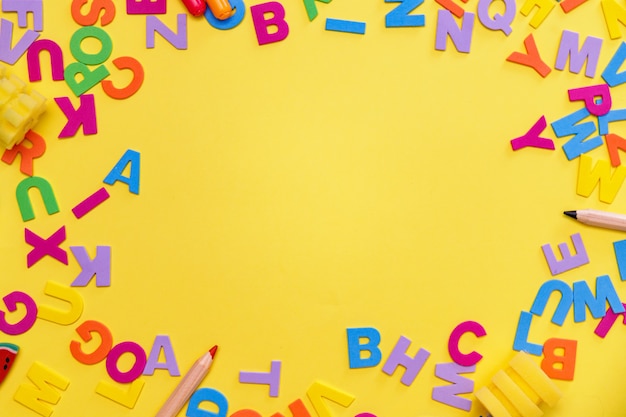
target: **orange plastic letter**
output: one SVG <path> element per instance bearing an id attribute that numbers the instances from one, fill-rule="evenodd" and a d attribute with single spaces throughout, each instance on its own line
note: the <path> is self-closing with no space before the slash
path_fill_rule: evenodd
<path id="1" fill-rule="evenodd" d="M 101 82 L 103 90 L 109 97 L 116 99 L 124 99 L 129 97 L 136 93 L 142 85 L 144 78 L 144 71 L 142 65 L 135 59 L 131 57 L 118 57 L 111 62 L 119 69 L 128 69 L 132 71 L 133 77 L 130 83 L 125 88 L 118 88 L 114 87 L 112 81 L 106 79 Z"/>
<path id="2" fill-rule="evenodd" d="M 90 365 L 98 363 L 105 359 L 112 347 L 113 343 L 112 335 L 109 329 L 104 325 L 98 321 L 88 320 L 77 327 L 76 331 L 84 342 L 88 342 L 92 340 L 92 333 L 98 333 L 101 340 L 100 344 L 96 350 L 89 354 L 84 353 L 81 348 L 80 342 L 76 341 L 72 341 L 70 344 L 70 351 L 75 359 L 84 364 Z"/>
<path id="3" fill-rule="evenodd" d="M 106 26 L 114 20 L 116 12 L 116 8 L 112 0 L 94 0 L 90 7 L 89 11 L 86 15 L 81 13 L 81 8 L 90 1 L 88 0 L 73 0 L 71 7 L 71 13 L 73 18 L 76 23 L 82 26 L 91 26 L 97 23 L 101 11 L 105 10 L 100 21 L 102 26 Z"/>
<path id="4" fill-rule="evenodd" d="M 573 380 L 574 376 L 576 358 L 577 344 L 577 340 L 572 340 L 552 338 L 547 340 L 544 344 L 543 350 L 544 358 L 541 363 L 542 370 L 552 379 L 569 380 Z M 555 353 L 558 348 L 563 350 L 562 356 Z M 555 367 L 555 364 L 561 364 L 561 366 Z"/>

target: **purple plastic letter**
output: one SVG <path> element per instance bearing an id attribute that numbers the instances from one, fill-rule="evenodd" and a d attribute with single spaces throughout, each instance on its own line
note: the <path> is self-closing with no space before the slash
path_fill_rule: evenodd
<path id="1" fill-rule="evenodd" d="M 464 373 L 474 373 L 476 368 L 474 365 L 468 367 L 459 365 L 456 363 L 442 363 L 435 366 L 435 375 L 440 378 L 452 383 L 451 385 L 434 387 L 432 391 L 432 396 L 433 400 L 446 404 L 452 407 L 467 411 L 471 410 L 472 400 L 457 396 L 460 394 L 472 393 L 474 389 L 474 381 L 458 375 Z"/>
<path id="2" fill-rule="evenodd" d="M 177 49 L 184 50 L 188 48 L 187 23 L 187 14 L 182 13 L 177 15 L 177 33 L 174 32 L 155 16 L 150 15 L 146 16 L 146 48 L 155 48 L 155 33 L 159 33 L 160 35 Z"/>
<path id="3" fill-rule="evenodd" d="M 239 383 L 261 384 L 265 384 L 269 385 L 269 393 L 270 397 L 278 397 L 279 391 L 281 368 L 281 361 L 271 361 L 271 369 L 269 373 L 245 372 L 240 370 L 239 379 Z"/>
<path id="4" fill-rule="evenodd" d="M 32 30 L 27 30 L 14 47 L 11 47 L 13 31 L 13 24 L 11 21 L 4 19 L 0 19 L 0 61 L 4 62 L 10 65 L 14 65 L 26 51 L 37 39 L 40 35 L 39 33 Z"/>
<path id="5" fill-rule="evenodd" d="M 556 60 L 555 68 L 559 70 L 564 70 L 569 55 L 570 63 L 569 71 L 573 73 L 578 74 L 586 61 L 587 63 L 585 77 L 594 78 L 602 45 L 602 39 L 590 36 L 586 38 L 579 52 L 578 48 L 579 34 L 575 32 L 564 30 L 562 36 Z"/>
<path id="6" fill-rule="evenodd" d="M 96 254 L 94 258 L 90 259 L 85 247 L 81 246 L 70 246 L 70 249 L 81 267 L 81 271 L 71 284 L 74 287 L 82 287 L 87 286 L 93 277 L 96 276 L 96 287 L 110 287 L 111 250 L 111 246 L 96 246 Z"/>
<path id="7" fill-rule="evenodd" d="M 558 244 L 563 260 L 557 261 L 554 253 L 550 245 L 546 244 L 542 246 L 543 252 L 550 269 L 552 276 L 565 272 L 583 265 L 589 263 L 589 259 L 581 237 L 579 233 L 570 236 L 577 254 L 571 255 L 568 247 L 566 243 L 562 243 Z"/>
<path id="8" fill-rule="evenodd" d="M 417 376 L 431 353 L 421 348 L 413 358 L 407 355 L 406 352 L 411 343 L 409 339 L 401 335 L 392 352 L 389 356 L 382 369 L 383 372 L 389 375 L 393 375 L 394 371 L 398 366 L 402 366 L 405 368 L 405 372 L 401 379 L 402 383 L 407 386 L 410 386 Z"/>
<path id="9" fill-rule="evenodd" d="M 435 49 L 443 51 L 446 49 L 447 36 L 450 36 L 458 52 L 470 53 L 472 36 L 474 24 L 474 13 L 465 12 L 463 16 L 463 20 L 461 29 L 457 25 L 455 19 L 450 11 L 446 9 L 440 9 L 438 12 L 438 18 L 436 32 L 436 42 Z"/>

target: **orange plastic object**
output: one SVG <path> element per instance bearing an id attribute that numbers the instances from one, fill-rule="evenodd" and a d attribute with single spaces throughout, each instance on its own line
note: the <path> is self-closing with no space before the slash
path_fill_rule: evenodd
<path id="1" fill-rule="evenodd" d="M 208 6 L 213 15 L 219 20 L 225 20 L 232 16 L 235 11 L 227 0 L 206 0 Z"/>
<path id="2" fill-rule="evenodd" d="M 105 359 L 111 349 L 113 342 L 112 334 L 108 328 L 103 324 L 97 321 L 89 320 L 81 324 L 76 330 L 83 341 L 88 342 L 92 340 L 92 333 L 97 333 L 100 338 L 100 345 L 91 353 L 86 353 L 82 350 L 80 342 L 76 341 L 72 341 L 70 344 L 70 350 L 73 357 L 78 361 L 87 365 L 93 365 Z"/>
<path id="3" fill-rule="evenodd" d="M 141 63 L 134 58 L 125 56 L 116 58 L 112 62 L 115 67 L 121 70 L 124 69 L 128 69 L 133 73 L 133 77 L 130 83 L 126 87 L 120 88 L 116 88 L 110 80 L 101 80 L 102 88 L 105 93 L 112 98 L 117 99 L 124 99 L 130 97 L 138 91 L 144 80 L 144 71 Z"/>

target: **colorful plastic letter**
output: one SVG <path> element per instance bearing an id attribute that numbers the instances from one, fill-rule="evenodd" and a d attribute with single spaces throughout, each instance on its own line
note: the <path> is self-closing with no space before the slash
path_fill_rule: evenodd
<path id="1" fill-rule="evenodd" d="M 585 76 L 591 78 L 595 76 L 598 61 L 603 41 L 599 38 L 588 36 L 585 40 L 580 50 L 578 50 L 579 38 L 579 34 L 568 30 L 563 30 L 555 66 L 556 70 L 564 70 L 566 63 L 569 55 L 570 61 L 569 71 L 577 75 L 586 61 L 586 67 Z"/>
<path id="2" fill-rule="evenodd" d="M 128 384 L 124 384 L 122 388 L 115 384 L 115 385 L 105 380 L 100 381 L 96 387 L 96 393 L 121 405 L 127 408 L 133 409 L 140 395 L 145 384 L 144 378 L 139 378 Z"/>
<path id="3" fill-rule="evenodd" d="M 568 13 L 586 2 L 588 0 L 564 0 L 559 3 L 562 9 L 565 13 Z"/>
<path id="4" fill-rule="evenodd" d="M 621 31 L 619 27 L 618 23 L 626 24 L 626 9 L 617 4 L 614 0 L 601 0 L 601 4 L 607 28 L 611 39 L 617 39 L 621 37 Z"/>
<path id="5" fill-rule="evenodd" d="M 514 340 L 513 350 L 518 351 L 524 351 L 536 356 L 540 356 L 542 352 L 542 345 L 528 342 L 529 331 L 533 316 L 530 312 L 521 311 Z"/>
<path id="6" fill-rule="evenodd" d="M 80 103 L 79 107 L 75 109 L 68 97 L 59 97 L 54 99 L 57 104 L 67 118 L 67 122 L 61 132 L 59 133 L 58 138 L 74 137 L 82 125 L 82 131 L 84 135 L 93 135 L 98 133 L 95 104 L 95 100 L 93 94 L 83 94 L 79 97 Z"/>
<path id="7" fill-rule="evenodd" d="M 233 28 L 239 25 L 243 20 L 245 16 L 245 11 L 246 9 L 243 0 L 229 0 L 230 5 L 234 10 L 234 14 L 230 17 L 224 20 L 220 20 L 216 18 L 208 7 L 205 11 L 204 16 L 206 21 L 213 27 L 220 30 L 228 30 Z"/>
<path id="8" fill-rule="evenodd" d="M 161 14 L 167 14 L 167 0 L 126 0 L 126 6 L 127 14 L 131 15 L 134 14 L 144 14 L 148 15 Z"/>
<path id="9" fill-rule="evenodd" d="M 67 66 L 64 71 L 64 78 L 66 83 L 77 97 L 82 95 L 99 83 L 110 74 L 107 68 L 103 65 L 96 67 L 93 71 L 86 65 L 80 62 L 74 62 Z M 80 81 L 77 81 L 77 75 L 80 75 Z"/>
<path id="10" fill-rule="evenodd" d="M 626 82 L 626 71 L 618 72 L 626 59 L 626 42 L 622 42 L 609 62 L 602 73 L 602 77 L 611 88 Z"/>
<path id="11" fill-rule="evenodd" d="M 70 49 L 72 54 L 76 60 L 86 65 L 99 65 L 106 61 L 110 56 L 112 52 L 112 41 L 109 35 L 101 28 L 94 26 L 85 26 L 77 30 L 70 39 Z M 82 50 L 81 43 L 88 38 L 97 39 L 101 45 L 100 51 L 97 53 L 86 53 Z"/>
<path id="12" fill-rule="evenodd" d="M 625 312 L 624 306 L 621 302 L 616 292 L 608 275 L 604 275 L 596 278 L 596 296 L 594 297 L 586 281 L 578 281 L 573 283 L 574 313 L 574 322 L 583 322 L 586 318 L 586 307 L 588 308 L 593 317 L 597 319 L 603 317 L 605 313 L 605 306 L 607 301 L 615 314 Z"/>
<path id="13" fill-rule="evenodd" d="M 41 71 L 41 51 L 44 50 L 48 51 L 50 58 L 52 80 L 57 81 L 64 79 L 64 67 L 62 50 L 58 44 L 51 40 L 43 39 L 35 41 L 28 49 L 27 54 L 27 60 L 29 77 L 29 81 L 33 82 L 42 80 Z"/>
<path id="14" fill-rule="evenodd" d="M 609 153 L 610 162 L 612 167 L 617 167 L 621 165 L 621 159 L 619 151 L 626 151 L 626 140 L 620 136 L 616 134 L 606 134 L 605 137 L 605 141 L 608 153 Z"/>
<path id="15" fill-rule="evenodd" d="M 104 92 L 110 97 L 116 99 L 125 99 L 133 95 L 141 88 L 144 78 L 144 71 L 140 62 L 131 57 L 120 57 L 113 60 L 112 62 L 117 69 L 127 69 L 131 71 L 133 75 L 131 82 L 126 87 L 120 88 L 115 87 L 112 81 L 107 79 L 103 80 L 101 84 Z"/>
<path id="16" fill-rule="evenodd" d="M 465 12 L 463 16 L 462 26 L 459 28 L 456 23 L 451 11 L 439 9 L 438 12 L 438 18 L 436 32 L 436 41 L 435 50 L 446 51 L 447 36 L 449 36 L 458 52 L 468 53 L 470 52 L 474 23 L 474 13 Z"/>
<path id="17" fill-rule="evenodd" d="M 609 123 L 617 121 L 621 121 L 626 120 L 626 109 L 617 109 L 609 111 L 604 115 L 598 117 L 598 130 L 601 135 L 605 135 L 609 133 Z"/>
<path id="18" fill-rule="evenodd" d="M 586 108 L 590 114 L 597 116 L 602 116 L 607 114 L 611 110 L 612 100 L 609 86 L 604 84 L 578 88 L 568 90 L 569 101 L 576 101 L 583 100 Z"/>
<path id="19" fill-rule="evenodd" d="M 377 366 L 380 362 L 382 358 L 382 354 L 378 346 L 381 340 L 380 333 L 375 328 L 347 328 L 347 339 L 349 362 L 349 369 L 372 367 Z M 361 352 L 369 352 L 367 358 L 362 358 Z M 362 339 L 367 339 L 366 343 L 361 343 Z"/>
<path id="20" fill-rule="evenodd" d="M 194 393 L 189 400 L 188 406 L 185 415 L 187 417 L 226 417 L 228 409 L 228 402 L 226 397 L 220 392 L 211 388 L 201 388 L 194 392 Z M 200 404 L 205 401 L 212 402 L 217 406 L 218 412 L 216 413 L 205 410 L 200 408 Z"/>
<path id="21" fill-rule="evenodd" d="M 603 142 L 601 137 L 598 135 L 588 139 L 596 130 L 594 122 L 590 121 L 583 123 L 579 123 L 591 115 L 585 107 L 552 123 L 552 127 L 556 136 L 560 138 L 570 135 L 575 136 L 562 146 L 568 160 L 571 160 L 598 147 L 602 146 Z"/>
<path id="22" fill-rule="evenodd" d="M 153 375 L 156 369 L 167 369 L 171 377 L 172 376 L 181 376 L 169 336 L 165 335 L 157 335 L 156 337 L 149 355 L 147 361 L 143 374 L 146 375 Z M 163 351 L 165 362 L 163 363 L 158 362 L 161 350 Z"/>
<path id="23" fill-rule="evenodd" d="M 14 400 L 42 416 L 48 417 L 53 413 L 53 409 L 49 404 L 57 404 L 61 398 L 61 394 L 53 388 L 65 391 L 69 385 L 70 381 L 65 377 L 42 364 L 35 361 L 27 373 L 27 377 L 31 380 L 33 384 L 24 383 L 19 386 L 14 396 Z"/>
<path id="24" fill-rule="evenodd" d="M 401 335 L 392 352 L 389 356 L 382 369 L 383 372 L 391 376 L 399 365 L 405 367 L 405 372 L 401 379 L 402 383 L 407 386 L 410 386 L 418 375 L 430 354 L 427 350 L 420 348 L 416 355 L 412 358 L 405 353 L 411 343 L 409 339 Z"/>
<path id="25" fill-rule="evenodd" d="M 615 322 L 618 316 L 621 315 L 623 320 L 623 324 L 626 324 L 626 312 L 618 313 L 613 312 L 612 308 L 610 306 L 606 312 L 604 317 L 600 321 L 594 331 L 596 335 L 604 339 L 611 328 Z M 625 309 L 626 311 L 626 304 L 622 303 Z"/>
<path id="26" fill-rule="evenodd" d="M 552 247 L 548 244 L 542 245 L 542 249 L 552 275 L 554 276 L 589 263 L 589 259 L 581 237 L 579 233 L 570 236 L 576 253 L 572 255 L 566 243 L 557 244 L 563 260 L 557 261 Z"/>
<path id="27" fill-rule="evenodd" d="M 44 289 L 44 293 L 49 296 L 67 302 L 70 306 L 66 311 L 44 305 L 39 306 L 38 318 L 56 323 L 62 325 L 69 325 L 74 323 L 81 317 L 84 307 L 84 301 L 82 295 L 76 290 L 71 287 L 60 284 L 53 281 L 47 281 Z"/>
<path id="28" fill-rule="evenodd" d="M 106 188 L 102 187 L 95 192 L 73 208 L 72 211 L 76 218 L 80 219 L 92 210 L 105 201 L 110 197 Z"/>
<path id="29" fill-rule="evenodd" d="M 167 41 L 177 49 L 180 50 L 186 50 L 188 46 L 187 21 L 187 13 L 182 13 L 177 15 L 177 31 L 176 33 L 166 26 L 158 17 L 150 15 L 146 16 L 146 47 L 151 49 L 155 47 L 155 34 L 158 33 Z"/>
<path id="30" fill-rule="evenodd" d="M 281 365 L 282 365 L 281 361 L 271 361 L 271 368 L 269 373 L 262 373 L 254 372 L 240 371 L 239 376 L 239 383 L 261 384 L 265 384 L 269 385 L 269 397 L 278 397 L 280 383 Z"/>
<path id="31" fill-rule="evenodd" d="M 539 148 L 554 150 L 555 148 L 554 142 L 551 139 L 543 138 L 539 136 L 547 126 L 545 116 L 542 116 L 530 129 L 527 133 L 520 137 L 511 140 L 512 149 L 515 151 L 529 146 Z"/>
<path id="32" fill-rule="evenodd" d="M 71 11 L 72 17 L 76 23 L 82 26 L 91 26 L 96 24 L 102 11 L 102 16 L 100 19 L 100 25 L 105 26 L 109 24 L 114 20 L 116 13 L 116 9 L 112 0 L 95 0 L 91 3 L 89 11 L 85 14 L 81 13 L 81 8 L 91 0 L 72 0 Z"/>
<path id="33" fill-rule="evenodd" d="M 285 19 L 285 10 L 281 3 L 274 1 L 256 5 L 250 7 L 250 11 L 252 18 L 259 46 L 284 40 L 289 35 L 289 27 Z M 266 13 L 271 13 L 273 17 L 269 18 L 265 17 Z M 273 27 L 272 34 L 268 30 L 269 26 Z"/>
<path id="34" fill-rule="evenodd" d="M 477 11 L 479 21 L 487 28 L 494 31 L 501 30 L 508 37 L 512 31 L 511 24 L 516 16 L 516 4 L 514 0 L 503 0 L 505 9 L 504 14 L 500 14 L 496 13 L 492 18 L 489 14 L 490 5 L 496 0 L 479 0 Z"/>
<path id="35" fill-rule="evenodd" d="M 111 246 L 96 246 L 96 254 L 94 258 L 90 259 L 85 247 L 81 246 L 70 246 L 70 249 L 81 267 L 81 271 L 71 284 L 72 287 L 86 287 L 94 276 L 96 277 L 95 287 L 107 287 L 111 285 L 110 281 L 111 275 L 110 271 L 111 267 Z"/>
<path id="36" fill-rule="evenodd" d="M 25 222 L 29 221 L 35 218 L 34 212 L 32 207 L 32 203 L 29 196 L 29 190 L 32 188 L 36 188 L 39 192 L 41 196 L 47 213 L 51 215 L 60 211 L 52 188 L 49 182 L 43 178 L 39 177 L 28 177 L 21 181 L 16 188 L 16 196 L 22 219 Z"/>
<path id="37" fill-rule="evenodd" d="M 33 176 L 34 172 L 33 165 L 33 160 L 40 157 L 45 153 L 46 147 L 46 143 L 43 137 L 31 130 L 29 130 L 22 141 L 11 149 L 5 150 L 2 157 L 2 161 L 10 165 L 14 162 L 18 154 L 21 155 L 20 167 L 20 171 L 26 175 Z M 26 143 L 30 143 L 30 147 L 25 147 Z"/>
<path id="38" fill-rule="evenodd" d="M 106 359 L 106 367 L 108 375 L 115 381 L 121 383 L 129 383 L 134 381 L 141 376 L 147 362 L 146 354 L 142 347 L 133 342 L 127 341 L 118 344 L 111 349 Z M 120 357 L 126 353 L 131 353 L 135 358 L 133 366 L 128 371 L 124 372 L 120 371 L 117 365 Z"/>
<path id="39" fill-rule="evenodd" d="M 129 187 L 129 191 L 134 194 L 139 194 L 140 178 L 140 153 L 129 148 L 118 162 L 105 178 L 103 182 L 106 184 L 111 185 L 118 181 L 127 184 Z M 128 177 L 124 177 L 122 174 L 128 165 L 130 165 L 130 173 Z"/>
<path id="40" fill-rule="evenodd" d="M 456 326 L 454 330 L 451 332 L 448 343 L 448 351 L 452 359 L 458 364 L 465 367 L 473 366 L 481 360 L 483 356 L 477 352 L 473 351 L 468 354 L 461 353 L 458 346 L 460 339 L 462 335 L 469 332 L 474 334 L 477 337 L 482 337 L 487 334 L 483 326 L 476 322 L 472 321 L 465 321 Z"/>
<path id="41" fill-rule="evenodd" d="M 421 27 L 425 26 L 425 16 L 422 14 L 411 14 L 415 9 L 424 3 L 424 0 L 385 0 L 385 3 L 399 3 L 401 4 L 388 13 L 385 18 L 385 24 L 387 28 L 394 27 Z"/>
<path id="42" fill-rule="evenodd" d="M 313 21 L 318 15 L 318 12 L 317 7 L 315 2 L 318 1 L 322 2 L 327 4 L 331 2 L 331 0 L 303 0 L 306 12 L 309 19 L 309 21 Z"/>
<path id="43" fill-rule="evenodd" d="M 27 255 L 27 267 L 29 268 L 45 256 L 47 255 L 66 265 L 68 264 L 68 259 L 66 251 L 58 246 L 66 240 L 65 226 L 63 226 L 46 239 L 42 238 L 27 228 L 25 228 L 25 242 L 34 247 Z"/>
<path id="44" fill-rule="evenodd" d="M 71 340 L 70 344 L 70 351 L 73 357 L 78 361 L 87 365 L 92 365 L 100 362 L 106 358 L 113 345 L 113 339 L 110 330 L 103 324 L 97 321 L 89 320 L 83 323 L 76 328 L 76 332 L 84 342 L 90 342 L 93 338 L 92 334 L 97 333 L 100 340 L 98 347 L 90 353 L 86 353 L 82 350 L 80 341 Z"/>
<path id="45" fill-rule="evenodd" d="M 524 40 L 524 44 L 526 51 L 526 55 L 519 52 L 514 52 L 506 58 L 506 61 L 515 63 L 533 68 L 536 72 L 544 78 L 551 72 L 550 67 L 542 60 L 535 42 L 533 35 L 529 34 Z"/>
<path id="46" fill-rule="evenodd" d="M 15 64 L 31 45 L 37 40 L 40 35 L 39 33 L 29 29 L 24 33 L 20 39 L 15 45 L 14 47 L 11 46 L 13 33 L 13 24 L 10 20 L 2 19 L 0 21 L 0 61 L 4 62 L 10 65 Z"/>
<path id="47" fill-rule="evenodd" d="M 450 385 L 433 387 L 432 396 L 433 400 L 446 404 L 452 407 L 467 411 L 471 410 L 472 401 L 466 398 L 460 397 L 459 394 L 473 393 L 474 387 L 474 381 L 459 375 L 465 373 L 473 373 L 476 369 L 475 365 L 469 366 L 462 366 L 454 362 L 452 363 L 440 363 L 435 366 L 435 375 L 440 378 L 453 384 Z"/>
<path id="48" fill-rule="evenodd" d="M 366 28 L 366 23 L 341 19 L 326 18 L 325 30 L 330 31 L 349 33 L 358 34 L 365 34 Z"/>
<path id="49" fill-rule="evenodd" d="M 16 323 L 8 323 L 6 320 L 4 311 L 0 310 L 0 331 L 9 335 L 19 335 L 24 333 L 31 329 L 35 322 L 37 317 L 38 309 L 36 303 L 28 294 L 19 291 L 15 291 L 3 297 L 3 301 L 6 307 L 9 312 L 16 312 L 18 303 L 24 305 L 26 311 L 24 317 Z"/>
<path id="50" fill-rule="evenodd" d="M 614 250 L 621 281 L 626 281 L 626 240 L 620 240 L 622 241 L 617 241 L 613 243 Z"/>
<path id="51" fill-rule="evenodd" d="M 551 379 L 567 380 L 571 381 L 574 377 L 576 360 L 577 344 L 577 340 L 572 340 L 552 338 L 545 341 L 543 351 L 544 357 L 541 363 L 541 368 Z M 563 355 L 556 355 L 556 349 L 563 349 Z M 554 364 L 561 364 L 555 368 Z"/>
<path id="52" fill-rule="evenodd" d="M 612 172 L 609 161 L 599 159 L 594 167 L 592 157 L 585 155 L 581 155 L 579 160 L 578 179 L 576 193 L 584 197 L 589 197 L 596 187 L 599 185 L 599 200 L 608 204 L 612 203 L 626 178 L 626 167 L 620 165 Z"/>
<path id="53" fill-rule="evenodd" d="M 534 7 L 536 6 L 538 10 L 532 18 L 529 23 L 533 28 L 538 28 L 545 19 L 553 9 L 557 3 L 552 0 L 526 0 L 519 12 L 526 16 L 528 16 Z"/>
<path id="54" fill-rule="evenodd" d="M 311 416 L 306 407 L 301 399 L 297 399 L 289 405 L 289 409 L 291 413 L 292 417 L 311 417 Z M 271 415 L 271 417 L 286 417 L 278 412 Z"/>
<path id="55" fill-rule="evenodd" d="M 573 292 L 567 283 L 559 280 L 550 280 L 542 284 L 536 296 L 530 311 L 533 315 L 541 316 L 543 313 L 548 302 L 550 295 L 555 291 L 560 292 L 561 296 L 560 300 L 551 321 L 557 325 L 562 326 L 567 315 L 573 303 Z"/>
<path id="56" fill-rule="evenodd" d="M 329 400 L 344 407 L 348 407 L 353 402 L 355 398 L 353 395 L 337 389 L 319 381 L 315 381 L 309 388 L 307 391 L 307 395 L 319 417 L 333 417 L 333 416 L 323 399 Z"/>
<path id="57" fill-rule="evenodd" d="M 33 14 L 34 31 L 41 32 L 43 29 L 43 0 L 3 0 L 2 5 L 2 12 L 17 12 L 18 16 L 18 25 L 23 28 L 28 26 L 27 16 L 28 12 Z"/>

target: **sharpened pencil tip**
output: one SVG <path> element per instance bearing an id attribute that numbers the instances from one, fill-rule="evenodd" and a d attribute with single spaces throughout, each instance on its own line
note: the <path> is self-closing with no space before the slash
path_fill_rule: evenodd
<path id="1" fill-rule="evenodd" d="M 564 211 L 564 214 L 575 219 L 577 219 L 577 212 L 575 211 Z"/>
<path id="2" fill-rule="evenodd" d="M 210 353 L 212 357 L 215 357 L 216 352 L 218 348 L 218 346 L 216 345 L 210 349 L 209 353 Z"/>

